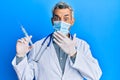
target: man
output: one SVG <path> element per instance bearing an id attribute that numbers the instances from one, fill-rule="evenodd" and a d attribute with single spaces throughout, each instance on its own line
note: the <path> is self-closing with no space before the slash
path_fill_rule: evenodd
<path id="1" fill-rule="evenodd" d="M 53 16 L 51 20 L 52 20 L 53 27 L 55 31 L 55 32 L 46 37 L 41 40 L 37 41 L 34 45 L 30 46 L 29 45 L 29 41 L 30 43 L 31 36 L 29 37 L 22 38 L 17 41 L 16 48 L 16 55 L 12 63 L 16 72 L 18 76 L 19 80 L 31 80 L 35 79 L 36 80 L 81 80 L 85 79 L 90 80 L 99 80 L 101 76 L 102 73 L 98 63 L 96 59 L 92 57 L 91 50 L 90 52 L 89 46 L 85 41 L 80 39 L 76 38 L 76 34 L 75 34 L 72 36 L 69 31 L 71 27 L 74 23 L 73 11 L 71 7 L 67 4 L 63 2 L 58 2 L 53 9 Z"/>

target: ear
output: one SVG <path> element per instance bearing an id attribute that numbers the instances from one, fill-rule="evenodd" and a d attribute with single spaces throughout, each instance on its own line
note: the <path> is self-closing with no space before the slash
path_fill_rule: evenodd
<path id="1" fill-rule="evenodd" d="M 70 22 L 71 25 L 69 29 L 70 31 L 70 29 L 74 23 L 75 18 L 74 20 L 73 16 Z"/>
<path id="2" fill-rule="evenodd" d="M 70 24 L 73 25 L 75 20 L 72 16 L 72 18 Z"/>

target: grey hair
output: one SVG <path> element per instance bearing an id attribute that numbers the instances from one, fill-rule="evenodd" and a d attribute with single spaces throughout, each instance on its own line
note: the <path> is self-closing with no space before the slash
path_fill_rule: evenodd
<path id="1" fill-rule="evenodd" d="M 72 17 L 74 17 L 74 12 L 71 6 L 64 2 L 59 2 L 53 7 L 52 11 L 54 15 L 55 8 L 56 9 L 66 9 L 66 8 L 70 9 L 70 10 L 72 13 Z"/>

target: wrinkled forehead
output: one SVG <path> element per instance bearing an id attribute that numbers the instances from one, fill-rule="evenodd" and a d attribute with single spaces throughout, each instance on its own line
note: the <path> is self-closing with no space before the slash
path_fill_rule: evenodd
<path id="1" fill-rule="evenodd" d="M 65 9 L 55 9 L 53 13 L 53 16 L 60 16 L 58 17 L 67 16 L 71 16 L 72 14 L 71 15 L 71 10 L 67 8 Z"/>

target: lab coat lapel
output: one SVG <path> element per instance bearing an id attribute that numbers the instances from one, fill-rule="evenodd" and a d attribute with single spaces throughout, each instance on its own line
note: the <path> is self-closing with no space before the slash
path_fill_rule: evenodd
<path id="1" fill-rule="evenodd" d="M 51 41 L 50 49 L 49 47 L 52 57 L 52 58 L 54 61 L 60 73 L 61 74 L 62 74 L 62 70 L 61 70 L 59 62 L 56 51 L 55 50 L 53 43 L 53 41 Z"/>

